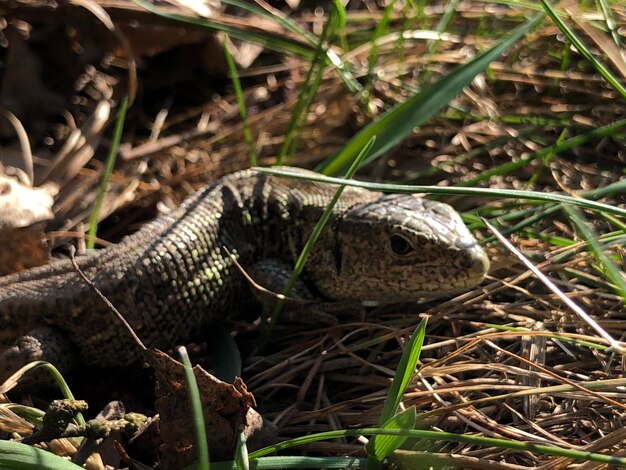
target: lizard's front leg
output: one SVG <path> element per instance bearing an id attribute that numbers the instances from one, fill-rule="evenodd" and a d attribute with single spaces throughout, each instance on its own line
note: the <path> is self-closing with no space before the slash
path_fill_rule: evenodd
<path id="1" fill-rule="evenodd" d="M 249 275 L 256 284 L 267 291 L 262 291 L 257 287 L 251 286 L 256 298 L 270 315 L 276 304 L 277 298 L 274 294 L 282 294 L 293 271 L 293 267 L 281 260 L 272 258 L 263 260 L 253 265 L 248 272 Z M 338 321 L 335 316 L 327 312 L 324 306 L 328 303 L 316 297 L 302 280 L 298 279 L 295 283 L 286 299 L 283 314 L 287 321 L 296 323 L 315 324 L 334 324 Z"/>

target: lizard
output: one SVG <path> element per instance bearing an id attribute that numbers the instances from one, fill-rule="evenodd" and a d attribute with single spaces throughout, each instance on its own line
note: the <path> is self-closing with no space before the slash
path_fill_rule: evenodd
<path id="1" fill-rule="evenodd" d="M 169 348 L 187 339 L 210 322 L 254 313 L 250 286 L 236 264 L 251 272 L 265 274 L 268 279 L 287 279 L 280 271 L 291 270 L 316 222 L 337 190 L 331 184 L 277 177 L 250 169 L 228 174 L 189 197 L 178 208 L 144 225 L 139 231 L 127 236 L 115 245 L 75 258 L 81 270 L 124 316 L 139 337 L 148 347 Z M 355 301 L 399 302 L 466 291 L 480 283 L 489 267 L 487 255 L 451 206 L 409 194 L 385 194 L 347 186 L 339 199 L 304 268 L 300 281 L 314 297 L 331 301 Z M 129 334 L 98 295 L 86 285 L 67 259 L 0 278 L 0 351 L 0 376 L 5 376 L 27 362 L 43 359 L 59 365 L 76 350 L 84 364 L 101 367 L 128 365 L 141 357 Z"/>

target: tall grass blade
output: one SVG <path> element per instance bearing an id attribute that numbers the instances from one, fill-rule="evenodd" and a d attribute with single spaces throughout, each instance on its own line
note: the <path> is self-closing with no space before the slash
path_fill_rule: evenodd
<path id="1" fill-rule="evenodd" d="M 368 77 L 371 77 L 376 63 L 378 52 L 378 45 L 377 40 L 388 31 L 390 20 L 390 16 L 397 0 L 390 0 L 382 12 L 382 17 L 378 23 L 370 39 L 370 50 L 368 56 Z"/>
<path id="2" fill-rule="evenodd" d="M 393 429 L 400 424 L 407 424 L 412 421 L 410 425 L 400 429 L 409 429 L 415 426 L 415 410 L 410 413 L 405 412 L 395 417 L 396 412 L 413 374 L 424 342 L 427 319 L 422 319 L 415 329 L 402 355 L 393 380 L 387 395 L 379 420 L 379 427 Z M 403 443 L 405 439 L 394 439 L 395 436 L 385 436 L 382 443 L 378 442 L 379 436 L 373 436 L 365 449 L 371 457 L 368 461 L 368 469 L 378 468 L 385 457 Z"/>
<path id="3" fill-rule="evenodd" d="M 312 102 L 321 81 L 324 69 L 324 63 L 325 53 L 327 49 L 326 44 L 333 35 L 336 30 L 342 28 L 345 24 L 345 10 L 341 2 L 335 1 L 318 42 L 304 81 L 300 86 L 301 92 L 294 108 L 288 128 L 285 134 L 285 139 L 277 158 L 277 165 L 283 164 L 285 157 L 294 153 L 297 147 L 300 135 L 306 114 Z"/>
<path id="4" fill-rule="evenodd" d="M 249 456 L 247 446 L 246 440 L 244 432 L 240 432 L 237 437 L 237 443 L 235 451 L 235 460 L 238 470 L 249 470 L 250 468 Z"/>
<path id="5" fill-rule="evenodd" d="M 222 38 L 224 53 L 234 90 L 239 110 L 240 117 L 242 121 L 243 131 L 244 138 L 249 148 L 249 158 L 251 166 L 257 166 L 257 157 L 253 140 L 248 121 L 245 100 L 238 74 L 236 65 L 230 52 L 228 46 L 229 38 L 227 34 L 224 34 Z"/>
<path id="6" fill-rule="evenodd" d="M 198 470 L 210 470 L 209 455 L 204 418 L 199 391 L 192 365 L 185 347 L 179 347 L 178 351 L 182 361 L 184 374 L 187 385 L 189 400 L 190 400 L 195 437 L 196 448 L 198 456 Z"/>
<path id="7" fill-rule="evenodd" d="M 606 66 L 596 59 L 591 52 L 574 32 L 560 17 L 549 2 L 546 0 L 539 0 L 545 11 L 557 26 L 574 46 L 578 51 L 615 90 L 624 98 L 626 98 L 626 88 L 610 71 Z"/>
<path id="8" fill-rule="evenodd" d="M 393 435 L 434 441 L 461 442 L 477 446 L 494 447 L 502 449 L 510 449 L 546 455 L 560 456 L 585 461 L 595 462 L 618 466 L 626 466 L 626 458 L 607 454 L 603 454 L 528 442 L 523 442 L 506 439 L 476 436 L 468 433 L 460 434 L 428 430 L 406 429 L 360 428 L 325 432 L 299 437 L 260 449 L 250 454 L 250 458 L 254 459 L 286 449 L 315 442 L 352 436 L 373 435 Z M 499 402 L 505 398 L 500 397 Z"/>
<path id="9" fill-rule="evenodd" d="M 357 457 L 321 457 L 299 456 L 274 456 L 270 457 L 264 457 L 253 460 L 251 468 L 255 470 L 263 470 L 294 469 L 299 470 L 311 468 L 312 469 L 363 469 L 366 463 L 365 459 Z M 234 462 L 220 462 L 212 464 L 212 470 L 240 470 Z M 190 466 L 183 470 L 194 470 L 198 467 Z"/>
<path id="10" fill-rule="evenodd" d="M 445 32 L 456 10 L 460 0 L 449 0 L 446 5 L 444 12 L 439 21 L 435 30 L 436 32 L 441 34 Z M 439 39 L 429 40 L 427 44 L 427 49 L 426 56 L 429 57 L 434 55 L 442 39 Z M 420 76 L 420 83 L 426 83 L 430 76 L 430 69 L 426 66 Z"/>
<path id="11" fill-rule="evenodd" d="M 598 241 L 597 237 L 592 233 L 580 211 L 570 206 L 564 205 L 563 208 L 566 214 L 574 226 L 578 235 L 589 244 L 590 252 L 602 267 L 604 275 L 609 278 L 612 283 L 617 294 L 621 296 L 626 304 L 626 281 L 623 273 L 610 258 L 606 253 Z"/>
<path id="12" fill-rule="evenodd" d="M 346 168 L 372 136 L 376 136 L 376 142 L 366 161 L 371 161 L 381 155 L 406 137 L 415 127 L 420 125 L 438 112 L 455 96 L 466 86 L 470 84 L 474 77 L 485 70 L 488 65 L 499 57 L 503 52 L 522 38 L 527 32 L 535 27 L 545 15 L 541 13 L 536 15 L 530 20 L 518 27 L 487 50 L 475 57 L 472 61 L 457 68 L 434 84 L 429 86 L 408 100 L 386 112 L 383 116 L 363 129 L 337 154 L 325 161 L 317 170 L 327 175 L 336 175 Z"/>
<path id="13" fill-rule="evenodd" d="M 426 326 L 426 319 L 422 319 L 415 329 L 402 355 L 395 375 L 386 398 L 379 420 L 379 425 L 382 426 L 394 416 L 411 378 L 414 373 L 417 362 L 424 342 Z"/>
<path id="14" fill-rule="evenodd" d="M 613 13 L 607 0 L 598 0 L 597 2 L 604 16 L 605 24 L 607 28 L 610 32 L 614 43 L 617 49 L 621 50 L 623 46 L 623 42 L 618 30 L 617 24 Z"/>
<path id="15" fill-rule="evenodd" d="M 109 151 L 95 201 L 89 221 L 88 238 L 87 236 L 86 245 L 89 250 L 94 248 L 97 231 L 99 214 L 106 190 L 107 185 L 114 166 L 120 143 L 128 104 L 128 98 L 126 95 L 121 101 L 120 106 L 116 120 L 116 123 Z"/>
<path id="16" fill-rule="evenodd" d="M 234 38 L 259 44 L 268 49 L 278 52 L 294 54 L 306 58 L 312 57 L 313 49 L 307 42 L 286 36 L 278 36 L 274 33 L 252 30 L 246 30 L 206 18 L 194 17 L 177 14 L 166 13 L 147 0 L 131 0 L 136 4 L 142 8 L 156 15 L 177 21 L 204 27 L 225 33 Z"/>
<path id="17" fill-rule="evenodd" d="M 330 177 L 322 175 L 306 175 L 283 169 L 262 168 L 258 167 L 254 170 L 266 173 L 327 183 L 359 187 L 377 191 L 393 193 L 417 193 L 451 195 L 481 196 L 499 198 L 509 198 L 570 204 L 587 209 L 626 217 L 626 209 L 595 201 L 577 197 L 573 197 L 558 193 L 550 193 L 537 191 L 502 189 L 495 189 L 475 187 L 451 187 L 420 185 L 407 185 L 383 183 L 376 183 Z M 621 191 L 625 188 L 620 184 L 616 185 Z"/>

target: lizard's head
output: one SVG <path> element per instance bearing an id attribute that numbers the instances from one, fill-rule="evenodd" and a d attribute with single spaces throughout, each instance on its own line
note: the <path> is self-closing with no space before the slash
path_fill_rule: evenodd
<path id="1" fill-rule="evenodd" d="M 412 300 L 426 296 L 444 295 L 470 289 L 481 282 L 489 267 L 489 262 L 485 253 L 466 227 L 459 216 L 450 206 L 411 195 L 386 195 L 375 201 L 353 206 L 340 213 L 332 229 L 326 233 L 335 240 L 324 237 L 326 248 L 332 245 L 334 249 L 322 251 L 332 259 L 309 260 L 320 267 L 320 262 L 327 266 L 323 271 L 310 273 L 316 286 L 324 296 L 333 299 L 358 299 L 390 302 Z"/>

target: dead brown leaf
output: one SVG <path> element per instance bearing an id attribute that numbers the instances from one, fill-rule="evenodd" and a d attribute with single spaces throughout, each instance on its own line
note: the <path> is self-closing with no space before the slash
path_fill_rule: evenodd
<path id="1" fill-rule="evenodd" d="M 275 428 L 264 420 L 252 407 L 256 405 L 254 398 L 240 378 L 236 378 L 232 385 L 221 381 L 197 365 L 193 369 L 199 389 L 211 460 L 223 460 L 232 458 L 237 436 L 242 430 L 250 447 L 260 446 L 275 439 Z M 194 431 L 187 385 L 184 378 L 183 365 L 159 350 L 147 351 L 147 356 L 157 375 L 157 396 L 155 407 L 160 416 L 160 423 L 164 469 L 178 469 L 183 468 L 197 460 L 197 450 L 194 445 Z"/>

